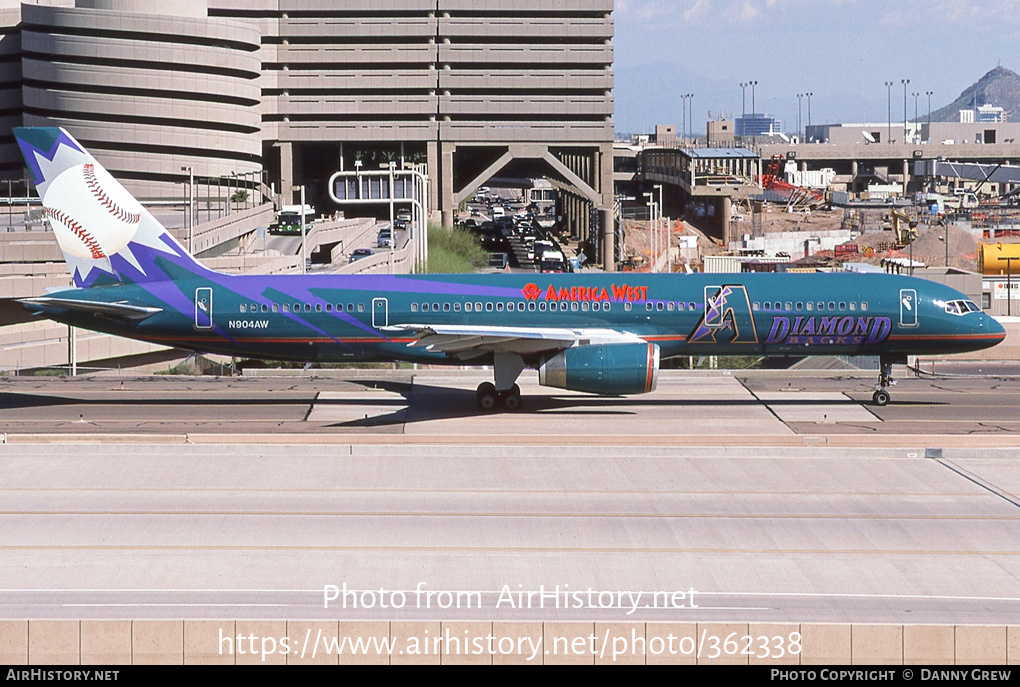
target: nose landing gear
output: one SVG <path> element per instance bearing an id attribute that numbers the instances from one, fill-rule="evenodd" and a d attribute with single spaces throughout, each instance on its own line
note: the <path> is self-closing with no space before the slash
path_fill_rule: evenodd
<path id="1" fill-rule="evenodd" d="M 902 360 L 887 356 L 880 356 L 880 372 L 879 387 L 873 394 L 873 403 L 878 406 L 886 406 L 891 400 L 891 394 L 885 389 L 897 383 L 892 378 L 892 366 L 894 362 L 906 362 L 905 356 Z"/>

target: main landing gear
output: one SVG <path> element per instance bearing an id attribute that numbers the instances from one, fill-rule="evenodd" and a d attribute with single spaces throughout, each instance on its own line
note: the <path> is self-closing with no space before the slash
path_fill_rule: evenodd
<path id="1" fill-rule="evenodd" d="M 484 382 L 478 386 L 476 393 L 477 403 L 480 410 L 488 412 L 501 407 L 509 411 L 514 411 L 520 408 L 522 400 L 519 386 L 515 382 L 524 368 L 524 362 L 520 355 L 509 353 L 494 353 L 494 376 L 495 384 L 488 382 Z"/>
<path id="2" fill-rule="evenodd" d="M 886 388 L 897 383 L 892 378 L 892 366 L 894 362 L 901 362 L 890 357 L 886 356 L 880 356 L 880 372 L 879 387 L 873 394 L 873 403 L 878 406 L 886 406 L 892 398 Z M 906 362 L 905 359 L 901 361 Z"/>

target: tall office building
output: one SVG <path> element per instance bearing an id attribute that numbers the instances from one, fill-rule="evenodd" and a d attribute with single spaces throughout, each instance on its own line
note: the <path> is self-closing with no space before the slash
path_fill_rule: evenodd
<path id="1" fill-rule="evenodd" d="M 289 205 L 299 184 L 320 208 L 329 208 L 327 180 L 338 169 L 377 169 L 392 162 L 424 164 L 431 182 L 430 205 L 450 225 L 458 205 L 491 177 L 520 180 L 545 176 L 560 190 L 560 209 L 571 232 L 581 239 L 611 240 L 613 107 L 613 0 L 309 0 L 48 0 L 37 4 L 0 0 L 0 70 L 8 77 L 0 91 L 0 115 L 9 125 L 65 125 L 141 198 L 180 198 L 189 173 L 217 183 L 271 183 Z M 22 166 L 8 129 L 0 133 L 0 174 L 19 178 Z"/>

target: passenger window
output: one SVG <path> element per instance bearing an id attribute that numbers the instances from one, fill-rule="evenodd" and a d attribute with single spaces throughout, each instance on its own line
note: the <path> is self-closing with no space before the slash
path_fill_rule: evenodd
<path id="1" fill-rule="evenodd" d="M 433 312 L 439 312 L 440 308 L 439 303 L 435 302 L 432 304 L 432 308 Z"/>
<path id="2" fill-rule="evenodd" d="M 295 303 L 294 306 L 293 310 L 296 314 L 297 313 L 301 312 L 301 304 L 299 303 Z"/>
<path id="3" fill-rule="evenodd" d="M 504 306 L 505 305 L 501 302 L 497 302 L 496 305 L 496 311 L 499 312 L 503 312 Z"/>
<path id="4" fill-rule="evenodd" d="M 838 307 L 839 311 L 845 311 L 846 309 L 846 302 L 839 302 Z"/>
<path id="5" fill-rule="evenodd" d="M 347 312 L 353 312 L 355 308 L 353 303 L 348 303 L 347 306 Z"/>
<path id="6" fill-rule="evenodd" d="M 428 312 L 429 310 L 429 304 L 427 303 L 423 303 L 422 306 L 422 311 L 424 312 Z"/>
<path id="7" fill-rule="evenodd" d="M 797 302 L 795 307 L 798 312 L 803 310 L 803 306 L 804 306 L 803 302 Z"/>
<path id="8" fill-rule="evenodd" d="M 411 312 L 417 312 L 418 310 L 418 304 L 416 303 L 411 303 L 411 307 L 410 308 Z"/>
<path id="9" fill-rule="evenodd" d="M 824 302 L 818 302 L 817 304 L 817 308 L 820 312 L 821 311 L 825 309 L 825 305 Z"/>
<path id="10" fill-rule="evenodd" d="M 547 305 L 544 301 L 539 304 L 539 310 L 543 312 L 547 310 Z"/>
<path id="11" fill-rule="evenodd" d="M 624 305 L 624 307 L 626 312 L 630 312 L 632 309 L 632 303 L 628 302 L 627 301 Z"/>
<path id="12" fill-rule="evenodd" d="M 485 305 L 485 309 L 488 313 L 493 311 L 493 303 L 489 302 L 488 301 Z"/>
<path id="13" fill-rule="evenodd" d="M 587 312 L 589 309 L 589 303 L 587 302 L 582 302 L 581 305 L 581 310 Z"/>
<path id="14" fill-rule="evenodd" d="M 473 311 L 473 307 L 471 302 L 467 302 L 464 304 L 464 308 L 465 312 L 471 312 Z"/>
<path id="15" fill-rule="evenodd" d="M 305 302 L 304 307 L 304 312 L 309 313 L 307 312 L 311 312 L 312 308 L 311 304 Z"/>
<path id="16" fill-rule="evenodd" d="M 814 307 L 812 302 L 807 302 L 806 305 L 806 310 L 809 311 L 813 311 Z"/>
<path id="17" fill-rule="evenodd" d="M 849 310 L 852 311 L 856 311 L 856 302 L 849 302 Z"/>
<path id="18" fill-rule="evenodd" d="M 862 302 L 861 305 L 861 309 L 862 311 L 866 311 L 869 309 L 868 306 L 868 302 Z"/>
<path id="19" fill-rule="evenodd" d="M 669 302 L 666 304 L 666 308 L 668 312 L 673 312 L 674 310 L 675 305 L 673 302 Z"/>
<path id="20" fill-rule="evenodd" d="M 446 312 L 450 312 L 451 310 L 451 303 L 447 302 L 443 304 L 443 311 Z"/>
<path id="21" fill-rule="evenodd" d="M 282 307 L 282 312 L 287 313 L 291 312 L 290 311 L 289 308 L 289 304 L 283 304 Z"/>
<path id="22" fill-rule="evenodd" d="M 533 302 L 532 302 L 528 304 L 528 310 L 531 311 L 535 311 L 536 309 L 536 304 Z"/>
<path id="23" fill-rule="evenodd" d="M 316 304 L 315 307 L 315 311 L 318 312 L 322 312 L 322 308 L 323 309 L 321 304 Z"/>
<path id="24" fill-rule="evenodd" d="M 247 304 L 240 304 L 240 308 L 239 312 L 244 313 L 248 312 L 247 311 Z"/>
<path id="25" fill-rule="evenodd" d="M 785 305 L 785 310 L 787 311 L 791 311 L 793 310 L 792 306 L 792 302 L 786 302 Z"/>
<path id="26" fill-rule="evenodd" d="M 475 310 L 480 313 L 483 309 L 482 303 L 480 302 L 475 302 Z M 487 308 L 485 309 L 491 310 L 491 308 Z"/>
<path id="27" fill-rule="evenodd" d="M 570 305 L 571 311 L 575 311 L 574 312 L 578 311 L 578 303 L 573 301 Z"/>
<path id="28" fill-rule="evenodd" d="M 767 312 L 771 311 L 771 303 L 766 301 L 763 305 L 763 310 Z"/>
<path id="29" fill-rule="evenodd" d="M 461 310 L 461 305 L 458 301 L 456 304 L 455 302 L 453 306 L 455 312 L 460 312 Z"/>
<path id="30" fill-rule="evenodd" d="M 836 308 L 836 303 L 834 302 L 828 302 L 828 310 L 833 312 Z"/>
<path id="31" fill-rule="evenodd" d="M 277 304 L 273 304 L 272 307 L 272 312 L 274 313 L 278 313 L 279 311 L 279 305 Z"/>
<path id="32" fill-rule="evenodd" d="M 365 310 L 365 306 L 362 302 L 357 305 L 357 311 L 362 314 Z"/>
<path id="33" fill-rule="evenodd" d="M 755 311 L 759 311 L 760 309 L 760 305 L 757 301 L 752 304 L 752 310 Z"/>
<path id="34" fill-rule="evenodd" d="M 517 310 L 522 313 L 525 309 L 525 303 L 521 302 L 517 304 Z"/>
<path id="35" fill-rule="evenodd" d="M 262 305 L 262 312 L 269 312 L 269 306 L 264 303 Z"/>
<path id="36" fill-rule="evenodd" d="M 331 303 L 327 303 L 325 306 L 325 310 L 327 313 L 331 313 L 333 309 L 333 307 Z"/>
<path id="37" fill-rule="evenodd" d="M 341 303 L 337 303 L 336 306 L 336 311 L 338 312 L 342 312 L 344 311 L 343 304 Z"/>
<path id="38" fill-rule="evenodd" d="M 646 305 L 646 311 L 651 312 L 653 309 L 653 303 L 649 302 L 647 302 Z"/>
<path id="39" fill-rule="evenodd" d="M 611 311 L 611 303 L 607 302 L 604 302 L 602 308 L 603 312 L 606 312 Z"/>
<path id="40" fill-rule="evenodd" d="M 664 309 L 664 303 L 659 301 L 656 305 L 656 307 L 657 311 L 662 312 Z"/>

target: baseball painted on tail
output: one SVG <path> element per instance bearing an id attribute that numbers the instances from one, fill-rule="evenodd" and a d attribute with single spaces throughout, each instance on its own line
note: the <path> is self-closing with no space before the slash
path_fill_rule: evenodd
<path id="1" fill-rule="evenodd" d="M 69 167 L 52 181 L 43 200 L 44 211 L 63 251 L 72 256 L 88 259 L 101 259 L 115 254 L 124 248 L 134 236 L 138 229 L 142 208 L 132 196 L 111 176 L 102 168 L 91 163 Z"/>

